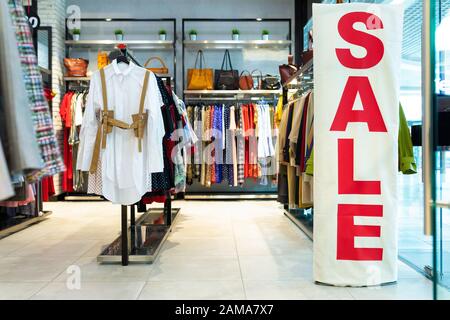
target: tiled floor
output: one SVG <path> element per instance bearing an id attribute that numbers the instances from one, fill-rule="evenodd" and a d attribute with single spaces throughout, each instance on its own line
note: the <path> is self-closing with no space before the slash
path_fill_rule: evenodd
<path id="1" fill-rule="evenodd" d="M 284 216 L 278 204 L 271 201 L 213 202 L 176 201 L 174 207 L 181 207 L 181 214 L 157 261 L 152 265 L 142 264 L 125 267 L 118 265 L 99 265 L 95 259 L 101 248 L 117 236 L 120 228 L 120 207 L 104 202 L 73 202 L 45 203 L 46 209 L 53 211 L 53 215 L 47 220 L 0 241 L 0 299 L 328 299 L 432 299 L 432 283 L 399 261 L 399 280 L 397 284 L 378 288 L 340 288 L 315 285 L 312 280 L 312 242 Z"/>

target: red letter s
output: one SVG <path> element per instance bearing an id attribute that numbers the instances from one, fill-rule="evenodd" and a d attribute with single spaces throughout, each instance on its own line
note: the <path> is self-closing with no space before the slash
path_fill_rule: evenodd
<path id="1" fill-rule="evenodd" d="M 379 29 L 383 29 L 383 24 L 380 18 L 373 14 L 366 12 L 351 12 L 341 17 L 338 24 L 338 30 L 341 37 L 349 43 L 363 47 L 368 51 L 365 57 L 361 58 L 354 57 L 349 49 L 336 49 L 336 55 L 341 64 L 348 68 L 357 69 L 368 69 L 378 64 L 381 60 L 384 54 L 384 46 L 382 41 L 378 38 L 370 34 L 354 29 L 353 27 L 356 22 L 363 22 L 368 30 Z"/>

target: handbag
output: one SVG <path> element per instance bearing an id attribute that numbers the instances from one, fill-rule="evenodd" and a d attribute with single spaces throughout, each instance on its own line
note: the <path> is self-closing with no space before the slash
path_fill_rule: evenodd
<path id="1" fill-rule="evenodd" d="M 165 75 L 169 73 L 168 69 L 164 62 L 161 58 L 157 57 L 150 57 L 146 62 L 144 66 L 147 70 L 151 71 L 156 74 L 163 75 Z M 156 67 L 158 68 L 152 67 L 147 67 L 150 65 L 151 61 L 156 61 L 154 60 L 161 62 L 159 63 L 163 66 L 161 67 Z"/>
<path id="2" fill-rule="evenodd" d="M 253 85 L 254 85 L 252 76 L 248 70 L 243 70 L 240 75 L 239 80 L 239 88 L 242 90 L 249 90 L 253 89 Z M 243 74 L 248 73 L 245 75 Z"/>
<path id="3" fill-rule="evenodd" d="M 254 88 L 258 90 L 261 90 L 262 86 L 262 80 L 263 76 L 261 70 L 257 69 L 254 69 L 251 73 L 251 75 L 253 79 L 254 84 L 253 87 Z M 259 74 L 259 75 L 254 76 L 255 72 Z"/>
<path id="4" fill-rule="evenodd" d="M 198 50 L 195 64 L 193 69 L 188 69 L 187 80 L 188 85 L 187 88 L 189 90 L 213 90 L 213 69 L 204 69 L 203 66 L 204 59 L 203 50 Z M 197 69 L 197 64 L 199 61 L 199 69 Z"/>
<path id="5" fill-rule="evenodd" d="M 279 66 L 279 70 L 281 81 L 281 82 L 284 86 L 288 80 L 297 72 L 299 68 L 297 65 L 293 64 L 293 56 L 289 54 L 288 60 L 288 64 L 284 64 Z"/>
<path id="6" fill-rule="evenodd" d="M 278 77 L 267 74 L 262 78 L 261 85 L 261 89 L 264 90 L 277 90 L 281 88 L 281 84 L 278 78 Z"/>
<path id="7" fill-rule="evenodd" d="M 221 69 L 215 71 L 215 90 L 235 90 L 239 89 L 239 74 L 237 70 L 233 70 L 229 51 L 228 48 L 225 52 L 222 64 Z M 223 69 L 228 68 L 229 65 L 229 69 Z"/>
<path id="8" fill-rule="evenodd" d="M 87 70 L 89 62 L 88 60 L 80 58 L 64 58 L 64 66 L 66 67 L 67 71 L 67 76 L 72 77 L 86 77 L 87 73 Z"/>

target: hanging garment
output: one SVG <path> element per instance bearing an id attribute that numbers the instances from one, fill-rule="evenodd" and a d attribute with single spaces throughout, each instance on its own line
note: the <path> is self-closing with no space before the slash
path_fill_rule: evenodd
<path id="1" fill-rule="evenodd" d="M 35 105 L 31 104 L 29 98 L 30 96 L 26 94 L 30 88 L 32 65 L 25 75 L 24 73 L 26 65 L 25 44 L 26 38 L 19 42 L 20 56 L 19 55 L 18 45 L 16 35 L 19 37 L 19 33 L 22 28 L 18 22 L 23 20 L 17 14 L 13 15 L 14 21 L 14 26 L 11 16 L 7 1 L 1 1 L 0 6 L 0 93 L 0 139 L 2 140 L 4 156 L 7 162 L 10 173 L 32 176 L 41 170 L 44 166 L 40 149 L 37 142 L 38 132 L 34 129 L 32 115 Z M 34 54 L 34 52 L 30 52 L 29 55 Z M 0 185 L 4 182 L 0 180 Z"/>
<path id="2" fill-rule="evenodd" d="M 413 149 L 411 136 L 404 112 L 402 107 L 400 104 L 399 113 L 399 125 L 398 146 L 399 170 L 404 174 L 413 174 L 417 173 L 417 167 L 415 159 L 413 153 Z"/>
<path id="3" fill-rule="evenodd" d="M 194 147 L 194 177 L 201 178 L 201 168 L 203 148 L 202 141 L 202 110 L 203 108 L 199 106 L 196 106 L 194 110 L 194 129 L 196 136 L 198 139 Z"/>
<path id="4" fill-rule="evenodd" d="M 14 195 L 14 191 L 12 187 L 12 183 L 10 179 L 9 171 L 3 151 L 1 140 L 0 141 L 0 201 L 8 198 Z"/>
<path id="5" fill-rule="evenodd" d="M 46 202 L 49 201 L 49 200 L 51 196 L 55 195 L 55 191 L 53 178 L 54 177 L 50 176 L 42 179 L 41 187 L 42 201 Z"/>
<path id="6" fill-rule="evenodd" d="M 219 184 L 222 182 L 222 175 L 223 171 L 222 167 L 223 163 L 223 142 L 224 140 L 222 135 L 223 133 L 223 115 L 222 106 L 216 105 L 214 108 L 213 132 L 214 144 L 214 183 Z"/>
<path id="7" fill-rule="evenodd" d="M 236 115 L 236 124 L 238 127 L 236 131 L 237 149 L 238 167 L 237 182 L 239 185 L 243 185 L 245 180 L 245 150 L 244 119 L 243 115 L 242 104 L 236 108 L 235 117 Z"/>
<path id="8" fill-rule="evenodd" d="M 268 104 L 257 105 L 257 108 L 256 108 L 259 120 L 257 125 L 258 131 L 258 158 L 267 158 L 273 156 L 275 153 L 273 145 L 272 136 L 272 124 L 270 114 L 270 108 Z"/>
<path id="9" fill-rule="evenodd" d="M 234 113 L 234 107 L 230 106 L 224 106 L 224 113 L 225 141 L 225 154 L 223 168 L 223 178 L 227 181 L 229 186 L 234 186 L 235 184 L 234 176 L 233 159 L 233 153 L 236 154 L 233 150 L 235 144 L 234 129 L 235 124 L 231 125 L 231 121 L 234 121 L 234 117 L 232 117 L 232 113 Z"/>
<path id="10" fill-rule="evenodd" d="M 229 130 L 230 134 L 229 136 L 231 143 L 230 142 L 232 152 L 231 153 L 232 167 L 230 167 L 229 176 L 230 174 L 230 179 L 232 179 L 232 185 L 237 187 L 238 183 L 238 164 L 237 153 L 236 132 L 237 128 L 235 115 L 236 115 L 234 106 L 231 106 L 229 111 L 230 113 L 230 119 Z"/>
<path id="11" fill-rule="evenodd" d="M 72 122 L 72 113 L 71 111 L 72 99 L 74 95 L 74 92 L 69 92 L 65 94 L 61 103 L 59 112 L 63 123 L 63 154 L 64 162 L 66 169 L 63 173 L 62 178 L 62 192 L 73 192 L 73 150 L 72 145 L 69 144 L 69 139 Z"/>
<path id="12" fill-rule="evenodd" d="M 295 163 L 298 168 L 298 175 L 305 170 L 305 156 L 306 142 L 305 144 L 306 138 L 306 122 L 308 115 L 308 107 L 309 98 L 311 93 L 309 92 L 306 96 L 302 110 L 300 129 L 298 135 L 296 148 L 295 153 Z"/>
<path id="13" fill-rule="evenodd" d="M 26 187 L 26 196 L 25 200 L 19 201 L 4 201 L 0 202 L 0 207 L 7 207 L 11 208 L 16 207 L 29 205 L 27 204 L 34 202 L 35 200 L 34 192 L 32 186 L 29 184 L 27 184 Z"/>
<path id="14" fill-rule="evenodd" d="M 28 176 L 29 179 L 34 180 L 41 176 L 55 175 L 65 170 L 55 134 L 48 104 L 44 94 L 41 74 L 39 70 L 36 56 L 33 44 L 32 35 L 28 21 L 25 15 L 24 9 L 20 0 L 8 0 L 11 15 L 16 29 L 16 34 L 17 44 L 21 61 L 24 80 L 27 95 L 31 104 L 32 117 L 41 156 L 45 167 L 38 174 Z"/>
<path id="15" fill-rule="evenodd" d="M 187 164 L 186 175 L 186 182 L 189 186 L 193 184 L 194 172 L 194 157 L 195 153 L 194 146 L 193 144 L 189 149 L 189 163 Z M 194 107 L 188 105 L 187 110 L 187 116 L 189 120 L 190 125 L 194 128 Z"/>
<path id="16" fill-rule="evenodd" d="M 103 196 L 114 203 L 126 205 L 138 202 L 145 193 L 151 189 L 151 173 L 156 172 L 162 172 L 164 168 L 163 152 L 161 142 L 165 134 L 163 121 L 160 109 L 163 104 L 155 76 L 144 69 L 137 66 L 132 62 L 125 68 L 115 60 L 110 65 L 94 73 L 91 79 L 89 94 L 80 135 L 80 143 L 77 164 L 77 170 L 95 172 L 98 164 L 98 158 L 101 157 L 102 185 Z M 97 117 L 102 114 L 102 125 L 100 126 Z M 145 124 L 145 113 L 148 119 Z"/>
<path id="17" fill-rule="evenodd" d="M 301 126 L 302 120 L 303 109 L 305 105 L 306 96 L 302 96 L 300 99 L 292 103 L 293 109 L 291 130 L 288 137 L 289 143 L 289 150 L 290 166 L 297 166 L 296 161 L 296 154 L 295 152 L 297 147 L 299 134 Z"/>

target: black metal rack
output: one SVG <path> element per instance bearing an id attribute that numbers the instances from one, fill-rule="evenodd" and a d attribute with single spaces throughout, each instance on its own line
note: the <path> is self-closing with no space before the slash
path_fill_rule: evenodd
<path id="1" fill-rule="evenodd" d="M 79 19 L 80 23 L 85 22 L 159 22 L 168 22 L 172 23 L 173 29 L 173 40 L 162 41 L 160 40 L 144 40 L 140 41 L 132 40 L 129 41 L 125 40 L 121 41 L 107 40 L 87 40 L 73 41 L 66 23 L 71 19 L 66 19 L 65 32 L 66 57 L 69 57 L 69 52 L 71 47 L 79 45 L 83 47 L 90 47 L 94 46 L 98 47 L 109 46 L 115 46 L 120 43 L 140 46 L 144 49 L 158 49 L 170 47 L 173 53 L 173 76 L 174 88 L 176 88 L 176 67 L 177 63 L 176 54 L 176 43 L 177 39 L 176 30 L 176 19 L 172 18 L 151 19 L 149 18 L 138 19 L 132 18 L 83 18 Z M 78 79 L 67 78 L 66 76 L 65 81 L 75 81 Z M 89 78 L 83 78 L 79 81 L 89 81 Z"/>
<path id="2" fill-rule="evenodd" d="M 269 19 L 261 18 L 235 18 L 237 19 L 229 18 L 221 18 L 217 19 L 211 18 L 184 18 L 182 21 L 182 64 L 183 68 L 182 73 L 182 79 L 183 91 L 185 88 L 185 80 L 186 76 L 185 67 L 186 34 L 186 24 L 193 22 L 251 22 L 257 23 L 268 22 L 274 22 L 287 23 L 288 27 L 288 32 L 286 42 L 289 49 L 289 55 L 292 51 L 292 23 L 291 19 L 283 18 L 267 18 Z M 220 40 L 216 41 L 212 40 L 209 44 L 214 45 L 219 45 L 221 49 L 237 47 L 233 44 L 244 45 L 248 44 L 263 47 L 266 42 L 268 46 L 278 46 L 280 42 L 285 43 L 282 41 L 275 41 L 271 42 L 266 40 L 234 41 L 226 41 Z M 201 45 L 208 45 L 208 41 L 191 41 Z"/>
<path id="3" fill-rule="evenodd" d="M 171 196 L 170 192 L 166 192 L 166 199 L 164 203 L 164 208 L 160 209 L 154 208 L 147 210 L 136 220 L 136 208 L 137 204 L 121 206 L 121 235 L 105 248 L 97 258 L 98 263 L 116 263 L 120 262 L 123 266 L 127 266 L 130 262 L 151 263 L 155 260 L 164 242 L 171 231 L 174 222 L 178 215 L 180 208 L 173 209 Z M 165 220 L 165 224 L 154 224 L 153 222 L 158 215 L 164 215 Z M 130 211 L 130 226 L 128 223 L 128 211 Z"/>
<path id="4" fill-rule="evenodd" d="M 137 45 L 147 49 L 147 45 L 153 47 L 156 49 L 170 47 L 173 52 L 173 79 L 169 76 L 159 76 L 170 84 L 176 89 L 176 67 L 177 63 L 176 54 L 176 43 L 177 39 L 176 30 L 176 19 L 170 18 L 153 19 L 149 18 L 138 19 L 132 18 L 84 18 L 79 19 L 80 23 L 85 22 L 137 22 L 171 22 L 173 29 L 172 40 L 168 41 L 152 40 L 129 40 L 118 41 L 112 40 L 84 40 L 76 41 L 72 40 L 67 23 L 71 19 L 66 19 L 65 30 L 65 43 L 66 49 L 65 56 L 70 57 L 70 48 L 80 45 L 82 47 L 90 48 L 94 46 L 99 48 L 105 46 L 114 47 L 119 44 L 133 45 Z M 72 201 L 97 201 L 102 200 L 99 196 L 86 194 L 78 192 L 70 192 L 57 197 L 60 199 Z M 81 88 L 88 88 L 90 79 L 89 77 L 64 77 L 66 91 L 69 90 L 69 85 L 75 83 Z"/>
<path id="5" fill-rule="evenodd" d="M 205 18 L 187 18 L 182 20 L 182 73 L 183 97 L 184 101 L 199 102 L 211 101 L 210 102 L 236 103 L 248 101 L 253 101 L 263 97 L 267 100 L 274 100 L 281 94 L 282 90 L 186 90 L 186 51 L 189 49 L 205 49 L 209 50 L 220 49 L 240 49 L 253 48 L 257 49 L 270 48 L 282 48 L 292 53 L 292 21 L 288 18 L 277 19 L 253 18 L 234 19 L 232 18 L 215 19 Z M 286 24 L 286 36 L 279 40 L 186 40 L 187 24 L 204 23 L 224 23 L 228 22 L 237 23 L 256 23 L 273 22 Z M 261 186 L 248 178 L 245 188 L 233 187 L 222 185 L 215 185 L 209 188 L 206 188 L 197 184 L 192 185 L 186 193 L 185 199 L 239 200 L 258 199 L 272 199 L 276 198 L 276 189 L 269 186 Z"/>

